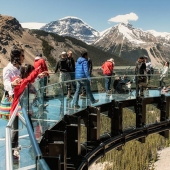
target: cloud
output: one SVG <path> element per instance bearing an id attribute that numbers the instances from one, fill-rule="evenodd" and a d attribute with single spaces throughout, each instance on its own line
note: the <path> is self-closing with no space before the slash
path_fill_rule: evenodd
<path id="1" fill-rule="evenodd" d="M 45 23 L 41 23 L 33 22 L 30 22 L 26 23 L 20 23 L 23 28 L 34 29 L 39 29 L 43 26 L 47 24 Z"/>
<path id="2" fill-rule="evenodd" d="M 127 22 L 131 20 L 131 21 L 135 21 L 138 20 L 138 17 L 135 13 L 131 12 L 131 13 L 123 15 L 118 15 L 115 17 L 109 19 L 108 22 Z"/>

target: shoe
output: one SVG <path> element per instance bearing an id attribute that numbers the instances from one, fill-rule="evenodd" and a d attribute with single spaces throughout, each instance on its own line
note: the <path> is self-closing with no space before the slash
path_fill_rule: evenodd
<path id="1" fill-rule="evenodd" d="M 86 94 L 80 94 L 79 97 L 82 98 L 86 98 L 87 97 Z"/>
<path id="2" fill-rule="evenodd" d="M 79 109 L 81 107 L 78 105 L 74 105 L 74 109 Z"/>
<path id="3" fill-rule="evenodd" d="M 50 104 L 45 103 L 43 106 L 43 104 L 39 104 L 38 107 L 39 109 L 43 107 L 44 108 L 45 108 Z"/>
<path id="4" fill-rule="evenodd" d="M 93 104 L 97 103 L 99 100 L 99 99 L 95 100 L 91 103 Z"/>
<path id="5" fill-rule="evenodd" d="M 46 108 L 49 104 L 46 103 L 46 105 L 45 103 L 43 107 Z"/>
<path id="6" fill-rule="evenodd" d="M 13 163 L 15 164 L 19 163 L 20 158 L 19 151 L 18 150 L 14 150 L 13 155 Z"/>
<path id="7" fill-rule="evenodd" d="M 72 100 L 73 98 L 70 94 L 70 97 L 68 94 L 66 97 L 67 100 Z"/>
<path id="8" fill-rule="evenodd" d="M 39 104 L 38 107 L 39 109 L 43 107 L 43 104 Z"/>
<path id="9" fill-rule="evenodd" d="M 13 156 L 13 162 L 14 164 L 18 164 L 19 162 L 19 157 L 14 155 Z"/>
<path id="10" fill-rule="evenodd" d="M 112 93 L 111 89 L 110 91 L 109 89 L 107 92 L 106 90 L 106 95 L 111 95 Z"/>
<path id="11" fill-rule="evenodd" d="M 141 91 L 140 96 L 143 97 L 144 95 L 143 91 L 142 93 Z"/>

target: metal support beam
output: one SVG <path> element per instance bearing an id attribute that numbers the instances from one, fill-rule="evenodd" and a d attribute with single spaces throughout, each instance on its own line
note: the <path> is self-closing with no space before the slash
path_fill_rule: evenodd
<path id="1" fill-rule="evenodd" d="M 119 102 L 113 101 L 113 108 L 112 113 L 113 111 L 113 116 L 111 120 L 111 136 L 114 136 L 122 134 L 122 117 L 123 111 L 122 102 Z"/>
<path id="2" fill-rule="evenodd" d="M 100 108 L 92 107 L 88 107 L 89 114 L 88 115 L 88 119 L 87 134 L 87 141 L 98 141 L 100 138 Z"/>

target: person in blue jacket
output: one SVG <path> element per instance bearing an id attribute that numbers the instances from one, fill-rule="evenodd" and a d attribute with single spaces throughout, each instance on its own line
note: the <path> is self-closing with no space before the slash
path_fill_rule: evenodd
<path id="1" fill-rule="evenodd" d="M 74 107 L 75 109 L 79 109 L 81 107 L 78 105 L 79 95 L 79 94 L 81 90 L 82 86 L 84 86 L 86 90 L 86 92 L 92 104 L 96 103 L 100 100 L 95 100 L 92 93 L 90 88 L 91 82 L 89 70 L 88 61 L 88 54 L 87 52 L 83 52 L 81 56 L 82 57 L 79 57 L 76 63 L 75 72 L 75 78 L 78 79 L 83 79 L 79 81 L 77 81 L 76 91 L 74 95 L 74 99 L 73 101 Z"/>

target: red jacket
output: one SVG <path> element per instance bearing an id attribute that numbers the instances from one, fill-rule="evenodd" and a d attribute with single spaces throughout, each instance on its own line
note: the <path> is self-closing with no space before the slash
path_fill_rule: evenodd
<path id="1" fill-rule="evenodd" d="M 48 71 L 48 69 L 44 59 L 40 57 L 36 57 L 34 63 L 34 67 L 35 69 L 39 67 L 40 65 L 41 67 L 39 70 L 39 74 L 45 71 Z"/>
<path id="2" fill-rule="evenodd" d="M 112 75 L 114 67 L 114 66 L 113 62 L 109 61 L 107 61 L 102 65 L 103 73 L 104 75 L 108 75 L 108 76 Z"/>
<path id="3" fill-rule="evenodd" d="M 27 78 L 22 79 L 20 84 L 14 87 L 14 97 L 11 108 L 10 112 L 10 116 L 11 116 L 17 105 L 19 101 L 20 97 L 21 93 L 22 94 L 26 87 L 29 83 L 33 83 L 34 81 L 37 77 L 39 73 L 39 69 L 34 69 Z"/>

